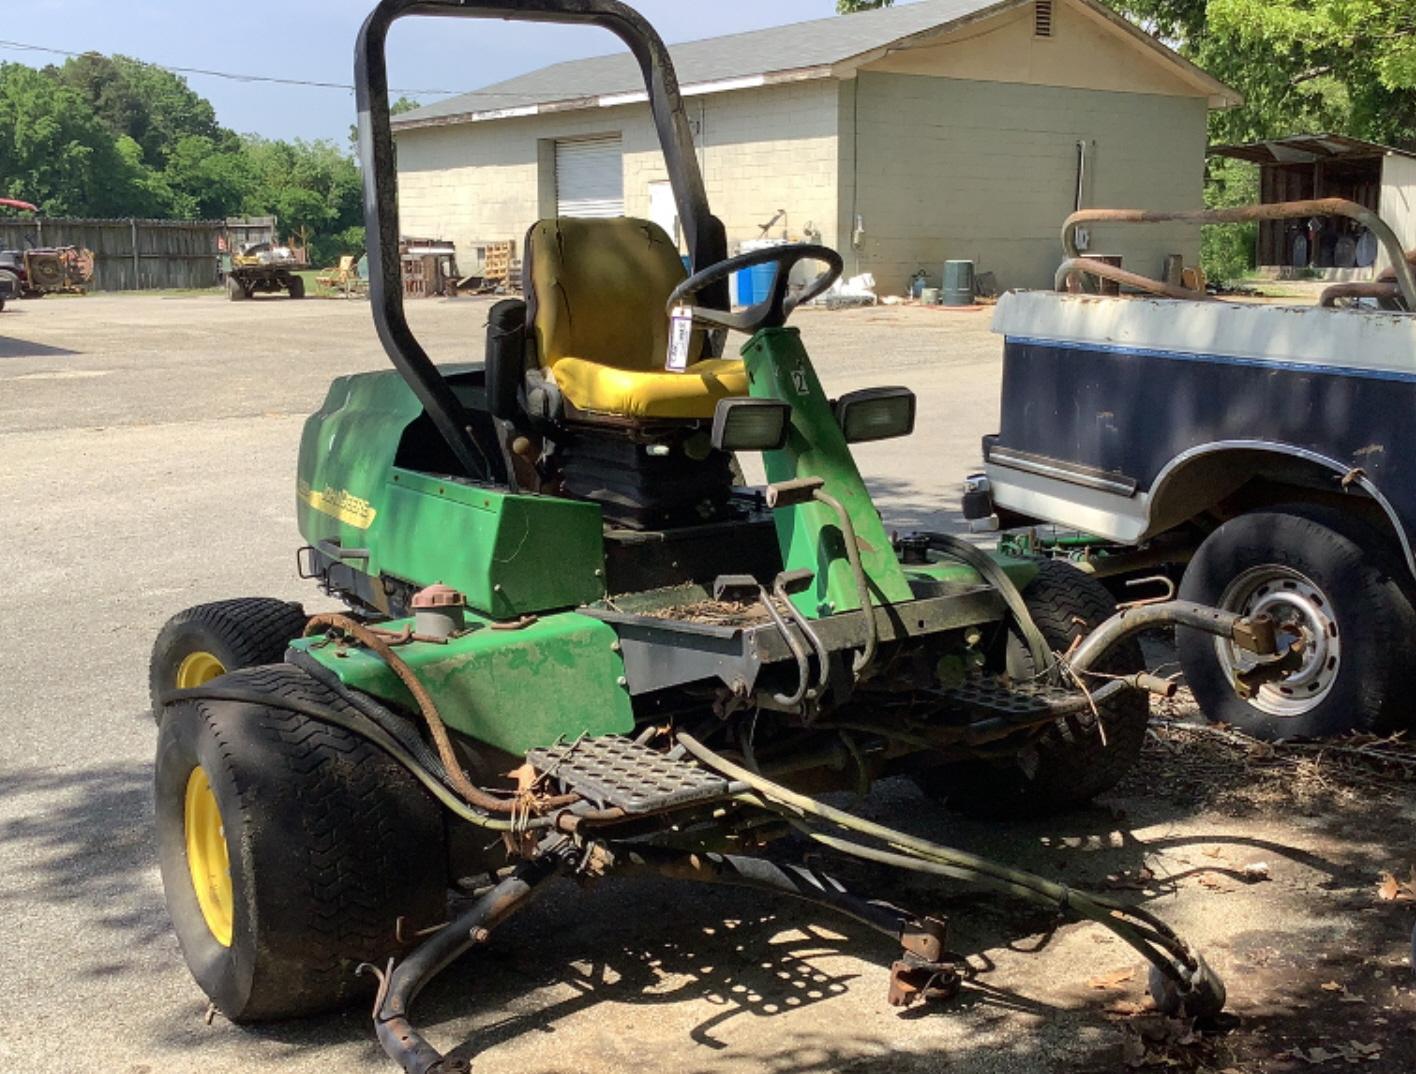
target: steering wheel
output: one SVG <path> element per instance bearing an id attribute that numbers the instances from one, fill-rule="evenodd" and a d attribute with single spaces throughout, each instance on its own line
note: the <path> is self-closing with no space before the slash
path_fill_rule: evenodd
<path id="1" fill-rule="evenodd" d="M 817 297 L 831 287 L 843 272 L 843 260 L 837 252 L 821 244 L 791 244 L 765 248 L 740 255 L 714 264 L 683 281 L 672 293 L 666 305 L 670 314 L 677 307 L 688 304 L 694 320 L 702 324 L 752 334 L 763 328 L 782 327 L 797 307 Z M 691 300 L 708 287 L 721 282 L 740 270 L 774 262 L 778 267 L 769 297 L 739 313 L 735 313 L 693 305 Z M 802 261 L 820 261 L 828 267 L 800 293 L 789 297 L 791 271 Z"/>

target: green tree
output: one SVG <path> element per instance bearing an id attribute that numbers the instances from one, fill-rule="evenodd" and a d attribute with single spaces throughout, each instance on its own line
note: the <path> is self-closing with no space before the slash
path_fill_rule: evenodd
<path id="1" fill-rule="evenodd" d="M 1244 105 L 1211 115 L 1212 141 L 1244 141 L 1301 132 L 1327 130 L 1399 145 L 1416 144 L 1416 5 L 1407 0 L 1110 0 L 1113 6 L 1151 32 L 1176 45 L 1182 54 L 1245 95 Z"/>
<path id="2" fill-rule="evenodd" d="M 133 185 L 136 179 L 109 132 L 80 93 L 60 83 L 49 73 L 17 64 L 0 64 L 0 192 L 35 202 L 49 215 L 116 215 L 123 212 L 135 193 Z"/>
<path id="3" fill-rule="evenodd" d="M 77 90 L 90 103 L 96 115 L 107 125 L 115 139 L 127 135 L 141 147 L 145 162 L 154 167 L 164 166 L 169 151 L 184 137 L 203 137 L 219 143 L 232 137 L 218 125 L 213 107 L 177 74 L 121 55 L 112 57 L 92 52 L 68 60 L 56 71 L 60 82 Z"/>
<path id="4" fill-rule="evenodd" d="M 837 10 L 839 14 L 848 14 L 860 11 L 877 9 L 893 5 L 894 0 L 837 0 Z"/>

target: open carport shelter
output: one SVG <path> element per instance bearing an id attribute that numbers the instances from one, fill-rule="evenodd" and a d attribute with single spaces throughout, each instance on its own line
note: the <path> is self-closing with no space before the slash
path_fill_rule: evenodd
<path id="1" fill-rule="evenodd" d="M 843 251 L 847 273 L 872 272 L 882 293 L 902 293 L 921 267 L 937 283 L 945 259 L 972 259 L 1002 287 L 1047 287 L 1060 258 L 1059 224 L 1077 205 L 1191 209 L 1201 205 L 1208 111 L 1238 102 L 1231 90 L 1095 0 L 923 0 L 898 6 L 672 46 L 712 202 L 734 244 L 764 236 L 823 242 Z M 455 241 L 463 271 L 476 271 L 485 244 L 521 240 L 534 220 L 554 216 L 629 215 L 654 219 L 674 232 L 673 202 L 637 68 L 624 54 L 560 63 L 404 114 L 395 120 L 403 230 Z M 1177 225 L 1092 232 L 1091 251 L 1124 256 L 1126 267 L 1158 276 L 1169 253 L 1198 260 L 1199 228 Z"/>

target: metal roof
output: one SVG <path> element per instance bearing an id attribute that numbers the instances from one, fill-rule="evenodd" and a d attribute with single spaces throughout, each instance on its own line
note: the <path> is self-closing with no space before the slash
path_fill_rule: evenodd
<path id="1" fill-rule="evenodd" d="M 774 81 L 828 76 L 836 65 L 873 58 L 871 54 L 910 39 L 950 30 L 964 23 L 1006 11 L 1030 0 L 920 0 L 902 5 L 672 45 L 670 49 L 681 86 L 690 94 L 745 88 Z M 644 86 L 638 66 L 628 52 L 562 62 L 394 117 L 396 129 L 616 103 L 615 97 L 643 98 Z M 1238 100 L 1237 94 L 1094 0 L 1078 1 L 1143 42 L 1206 86 L 1212 96 Z"/>
<path id="2" fill-rule="evenodd" d="M 1376 157 L 1394 154 L 1416 158 L 1416 152 L 1335 134 L 1303 134 L 1241 144 L 1214 146 L 1207 151 L 1209 156 L 1224 156 L 1261 164 L 1308 163 L 1337 158 Z"/>

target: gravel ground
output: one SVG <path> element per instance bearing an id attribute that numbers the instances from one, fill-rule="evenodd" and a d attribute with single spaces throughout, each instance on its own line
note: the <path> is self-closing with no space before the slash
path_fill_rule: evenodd
<path id="1" fill-rule="evenodd" d="M 1144 976 L 1132 954 L 1106 933 L 965 890 L 852 871 L 873 893 L 953 918 L 952 945 L 975 970 L 961 999 L 944 1009 L 897 1012 L 884 1003 L 890 946 L 850 925 L 744 893 L 612 880 L 586 893 L 563 885 L 506 927 L 478 960 L 457 966 L 428 990 L 418 1014 L 433 1040 L 489 1072 L 752 1071 L 1113 1071 L 1136 1065 L 1247 1072 L 1345 1068 L 1406 1073 L 1416 1067 L 1416 1008 L 1407 951 L 1416 902 L 1378 894 L 1383 870 L 1403 877 L 1416 860 L 1412 783 L 1355 758 L 1253 750 L 1209 733 L 1162 723 L 1135 778 L 1093 808 L 1026 825 L 990 826 L 948 815 L 903 784 L 887 782 L 860 806 L 867 814 L 1079 884 L 1130 889 L 1194 941 L 1228 981 L 1235 1021 L 1197 1037 L 1142 1010 Z M 163 909 L 151 834 L 149 779 L 154 730 L 146 709 L 146 652 L 164 618 L 190 603 L 255 592 L 320 603 L 296 576 L 293 474 L 299 427 L 335 374 L 384 366 L 363 302 L 267 300 L 235 305 L 213 296 L 99 296 L 15 303 L 0 315 L 0 560 L 15 609 L 0 661 L 5 710 L 0 780 L 0 976 L 9 997 L 0 1015 L 0 1069 L 148 1074 L 388 1070 L 362 1012 L 256 1029 L 203 1020 L 205 1004 L 187 975 Z M 900 382 L 921 396 L 920 428 L 913 439 L 863 448 L 861 462 L 892 525 L 952 526 L 958 486 L 997 415 L 999 344 L 987 331 L 988 314 L 885 309 L 799 315 L 804 336 L 832 390 Z M 486 302 L 436 300 L 411 306 L 412 322 L 436 358 L 477 358 Z M 1243 869 L 1263 863 L 1269 879 L 1248 883 Z"/>

